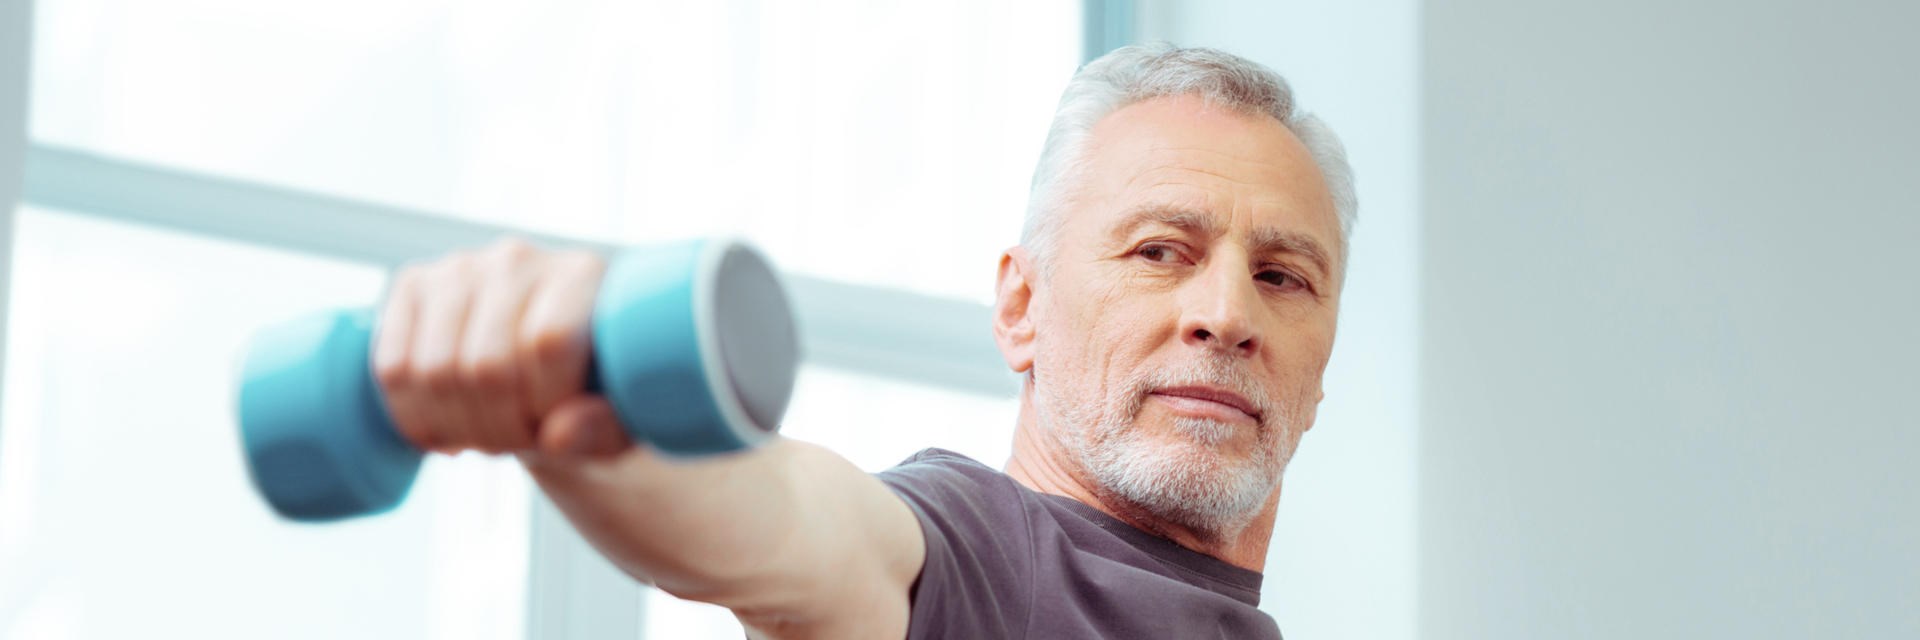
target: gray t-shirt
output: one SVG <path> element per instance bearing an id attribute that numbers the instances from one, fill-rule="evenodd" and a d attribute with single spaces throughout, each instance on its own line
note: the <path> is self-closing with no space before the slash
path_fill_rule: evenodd
<path id="1" fill-rule="evenodd" d="M 1071 498 L 1033 492 L 999 471 L 950 451 L 927 449 L 877 476 L 911 506 L 923 528 L 927 560 L 912 590 L 909 638 L 997 639 L 1132 638 L 1281 638 L 1275 621 L 1257 608 L 1262 575 L 1190 550 L 1140 530 Z"/>

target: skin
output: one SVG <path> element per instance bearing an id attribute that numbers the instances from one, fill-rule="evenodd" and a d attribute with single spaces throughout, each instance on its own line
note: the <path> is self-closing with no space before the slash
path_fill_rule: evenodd
<path id="1" fill-rule="evenodd" d="M 458 253 L 401 270 L 383 307 L 372 356 L 375 374 L 402 437 L 432 452 L 512 453 L 587 539 L 624 572 L 678 596 L 726 606 L 756 638 L 896 638 L 905 635 L 911 587 L 925 560 L 924 537 L 910 509 L 877 479 L 823 448 L 777 437 L 749 452 L 692 460 L 669 459 L 627 440 L 606 400 L 581 391 L 589 355 L 588 322 L 606 262 L 590 252 L 548 252 L 510 238 L 482 250 Z M 1213 352 L 1244 367 L 1276 401 L 1297 405 L 1309 425 L 1332 340 L 1339 287 L 1338 226 L 1322 179 L 1298 141 L 1275 121 L 1213 109 L 1190 98 L 1160 98 L 1124 108 L 1097 124 L 1081 192 L 1071 200 L 1050 274 L 1042 278 L 1024 248 L 1000 256 L 994 332 L 1003 355 L 1016 371 L 1059 371 L 1062 396 L 1094 401 L 1127 373 Z M 1053 421 L 1036 408 L 1032 383 L 1025 388 L 1009 474 L 1028 487 L 1081 500 L 1134 525 L 1242 567 L 1262 568 L 1278 488 L 1249 524 L 1230 534 L 1181 526 L 1115 498 L 1089 479 Z M 1219 402 L 1167 395 L 1147 398 L 1135 425 L 1158 442 L 1200 456 L 1254 456 L 1261 421 Z M 1162 223 L 1114 234 L 1123 213 L 1151 201 L 1212 220 L 1217 234 L 1180 233 Z M 1263 229 L 1319 244 L 1329 264 L 1319 270 L 1298 253 L 1254 252 L 1251 241 Z M 1167 424 L 1177 414 L 1245 426 L 1217 444 L 1200 447 Z"/>

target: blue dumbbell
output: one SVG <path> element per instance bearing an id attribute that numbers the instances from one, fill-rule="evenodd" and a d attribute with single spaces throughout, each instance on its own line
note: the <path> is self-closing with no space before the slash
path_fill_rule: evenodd
<path id="1" fill-rule="evenodd" d="M 770 264 L 757 252 L 739 242 L 721 239 L 630 249 L 611 259 L 590 320 L 594 357 L 588 377 L 589 391 L 605 394 L 631 437 L 674 455 L 705 455 L 745 449 L 772 434 L 788 405 L 800 355 L 788 300 Z M 369 364 L 372 310 L 323 312 L 260 331 L 247 347 L 238 394 L 238 419 L 248 468 L 255 487 L 279 514 L 297 521 L 324 521 L 383 512 L 401 502 L 416 476 L 423 454 L 398 435 L 388 415 Z"/>

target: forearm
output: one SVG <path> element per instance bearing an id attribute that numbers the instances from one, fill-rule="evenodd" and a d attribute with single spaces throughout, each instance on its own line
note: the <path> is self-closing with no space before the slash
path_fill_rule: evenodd
<path id="1" fill-rule="evenodd" d="M 676 595 L 726 606 L 745 617 L 759 616 L 770 624 L 846 606 L 848 596 L 869 600 L 896 591 L 901 612 L 924 551 L 913 514 L 876 479 L 831 452 L 814 445 L 778 438 L 750 451 L 695 460 L 671 459 L 639 447 L 609 459 L 523 457 L 531 475 L 590 542 L 624 571 Z"/>

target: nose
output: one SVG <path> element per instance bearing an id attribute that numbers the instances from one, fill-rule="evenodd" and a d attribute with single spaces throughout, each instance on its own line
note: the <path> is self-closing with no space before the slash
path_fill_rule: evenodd
<path id="1" fill-rule="evenodd" d="M 1259 303 L 1257 285 L 1248 270 L 1228 261 L 1215 260 L 1186 285 L 1181 320 L 1181 333 L 1184 342 L 1194 346 L 1238 356 L 1248 356 L 1256 352 L 1260 345 L 1253 317 Z"/>

